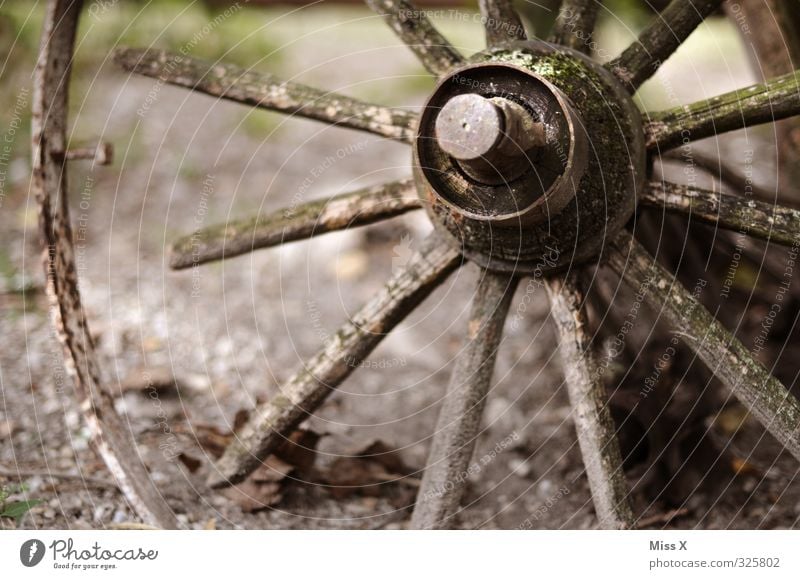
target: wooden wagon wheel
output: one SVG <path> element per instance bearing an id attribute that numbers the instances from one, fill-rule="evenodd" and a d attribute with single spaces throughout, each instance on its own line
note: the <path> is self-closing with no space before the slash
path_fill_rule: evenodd
<path id="1" fill-rule="evenodd" d="M 578 438 L 600 526 L 626 529 L 634 524 L 613 423 L 588 334 L 582 272 L 593 266 L 608 267 L 661 315 L 742 403 L 793 456 L 800 460 L 800 403 L 673 277 L 637 242 L 635 208 L 646 205 L 781 244 L 800 243 L 800 212 L 754 199 L 651 179 L 652 159 L 679 145 L 717 134 L 800 114 L 800 72 L 675 109 L 641 113 L 631 98 L 722 0 L 673 0 L 617 58 L 603 66 L 587 55 L 599 4 L 596 0 L 564 0 L 551 38 L 531 41 L 509 0 L 479 0 L 488 48 L 466 60 L 433 26 L 422 12 L 405 0 L 367 0 L 440 82 L 419 114 L 365 102 L 225 64 L 213 64 L 159 50 L 120 49 L 114 59 L 126 70 L 219 98 L 309 118 L 409 143 L 413 150 L 413 178 L 353 192 L 266 216 L 204 229 L 173 244 L 171 266 L 178 269 L 384 219 L 424 207 L 435 231 L 403 268 L 282 389 L 282 393 L 261 406 L 214 467 L 208 484 L 219 488 L 241 481 L 316 409 L 392 329 L 456 268 L 470 260 L 483 269 L 474 296 L 466 340 L 443 405 L 411 524 L 415 528 L 446 528 L 458 509 L 469 464 L 509 304 L 520 277 L 543 275 L 551 303 Z M 36 78 L 34 112 L 34 186 L 40 205 L 49 295 L 81 406 L 101 454 L 140 517 L 168 528 L 177 524 L 141 464 L 104 388 L 78 293 L 65 188 L 67 151 L 64 134 L 70 58 L 81 1 L 51 0 Z"/>

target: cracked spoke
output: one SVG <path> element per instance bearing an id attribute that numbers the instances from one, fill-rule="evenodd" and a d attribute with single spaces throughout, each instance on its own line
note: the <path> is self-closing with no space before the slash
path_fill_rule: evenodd
<path id="1" fill-rule="evenodd" d="M 800 70 L 774 78 L 764 83 L 753 85 L 688 105 L 650 114 L 650 122 L 645 126 L 646 144 L 649 149 L 667 150 L 676 147 L 687 141 L 694 141 L 731 131 L 788 118 L 800 114 Z"/>
<path id="2" fill-rule="evenodd" d="M 368 132 L 392 139 L 407 142 L 412 140 L 417 117 L 414 112 L 367 103 L 353 98 L 281 79 L 271 74 L 252 71 L 229 64 L 213 63 L 162 50 L 122 48 L 115 51 L 113 60 L 125 70 L 216 97 L 265 109 L 312 119 L 335 125 Z"/>
<path id="3" fill-rule="evenodd" d="M 660 14 L 655 16 L 651 22 L 635 42 L 625 49 L 621 55 L 606 65 L 633 94 L 664 63 L 704 20 L 722 4 L 722 0 L 673 0 Z"/>
<path id="4" fill-rule="evenodd" d="M 800 461 L 800 402 L 755 359 L 739 340 L 729 332 L 670 274 L 626 231 L 612 245 L 609 262 L 610 267 L 635 291 L 644 290 L 648 302 L 659 315 L 663 315 L 686 345 L 694 350 L 698 356 L 765 428 L 796 458 Z"/>
<path id="5" fill-rule="evenodd" d="M 682 214 L 733 231 L 740 231 L 757 238 L 791 246 L 800 242 L 800 211 L 787 207 L 747 198 L 667 182 L 648 182 L 639 201 L 652 207 Z"/>
<path id="6" fill-rule="evenodd" d="M 176 241 L 171 247 L 170 266 L 174 269 L 183 269 L 208 262 L 235 257 L 258 249 L 276 246 L 280 244 L 309 238 L 326 233 L 366 225 L 394 217 L 422 206 L 412 180 L 405 180 L 362 189 L 348 193 L 283 209 L 276 212 L 223 223 L 199 230 Z"/>
<path id="7" fill-rule="evenodd" d="M 433 441 L 410 525 L 416 529 L 432 529 L 447 528 L 459 508 L 476 440 L 480 433 L 480 421 L 490 387 L 497 351 L 501 342 L 504 323 L 518 280 L 512 277 L 483 270 L 474 296 L 468 325 L 467 340 L 457 359 L 449 387 L 440 412 Z"/>
<path id="8" fill-rule="evenodd" d="M 428 237 L 403 269 L 392 276 L 383 289 L 329 340 L 324 349 L 305 364 L 282 388 L 280 393 L 254 411 L 253 416 L 240 435 L 228 447 L 209 477 L 208 485 L 217 488 L 239 483 L 269 456 L 301 422 L 317 409 L 324 401 L 351 373 L 392 329 L 399 323 L 461 264 L 462 256 L 435 233 Z"/>
<path id="9" fill-rule="evenodd" d="M 438 31 L 429 20 L 423 11 L 405 0 L 365 0 L 370 8 L 385 18 L 388 24 L 398 36 L 416 55 L 425 68 L 434 75 L 438 77 L 463 64 L 465 60 L 458 52 Z"/>

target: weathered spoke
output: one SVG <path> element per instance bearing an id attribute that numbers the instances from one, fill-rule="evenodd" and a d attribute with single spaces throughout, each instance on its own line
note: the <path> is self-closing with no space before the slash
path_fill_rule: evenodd
<path id="1" fill-rule="evenodd" d="M 517 12 L 513 6 L 512 0 L 479 0 L 479 6 L 486 35 L 487 46 L 491 47 L 499 45 L 509 41 L 526 40 L 527 37 L 524 26 Z"/>
<path id="2" fill-rule="evenodd" d="M 122 48 L 114 52 L 114 61 L 126 70 L 216 97 L 265 109 L 295 115 L 372 133 L 392 139 L 408 142 L 412 139 L 417 116 L 414 112 L 367 103 L 353 98 L 280 79 L 274 75 L 247 70 L 230 64 L 213 63 L 162 50 Z"/>
<path id="3" fill-rule="evenodd" d="M 650 114 L 650 122 L 645 126 L 647 148 L 664 150 L 676 147 L 684 143 L 747 127 L 768 123 L 800 114 L 800 70 L 763 83 L 740 89 L 688 105 Z"/>
<path id="4" fill-rule="evenodd" d="M 481 416 L 490 387 L 497 351 L 501 342 L 504 323 L 517 282 L 515 277 L 483 271 L 474 297 L 468 324 L 467 341 L 459 355 L 439 416 L 433 441 L 410 525 L 416 529 L 431 529 L 446 528 L 459 508 L 475 443 L 480 431 Z"/>
<path id="5" fill-rule="evenodd" d="M 91 443 L 102 458 L 113 478 L 138 516 L 149 525 L 176 529 L 179 523 L 151 479 L 133 440 L 115 409 L 113 397 L 102 380 L 94 344 L 80 296 L 68 204 L 65 125 L 71 58 L 73 53 L 75 34 L 82 5 L 81 0 L 56 0 L 48 3 L 43 32 L 43 41 L 35 73 L 32 112 L 32 185 L 39 207 L 40 234 L 43 242 L 47 294 L 52 305 L 53 323 L 64 351 L 66 370 L 73 382 L 78 405 L 91 435 Z"/>
<path id="6" fill-rule="evenodd" d="M 559 10 L 551 37 L 550 42 L 566 46 L 587 54 L 591 52 L 592 38 L 596 22 L 597 15 L 601 0 L 564 0 Z"/>
<path id="7" fill-rule="evenodd" d="M 679 336 L 716 375 L 763 426 L 796 458 L 800 461 L 800 402 L 756 360 L 744 346 L 719 323 L 716 319 L 627 232 L 623 232 L 613 245 L 608 265 L 634 290 L 645 292 L 648 303 L 669 321 Z"/>
<path id="8" fill-rule="evenodd" d="M 754 237 L 790 246 L 800 242 L 800 211 L 787 207 L 734 195 L 729 195 L 679 184 L 660 182 L 648 182 L 645 187 L 640 199 L 644 204 L 669 211 L 683 214 L 720 227 L 734 231 L 740 231 Z"/>
<path id="9" fill-rule="evenodd" d="M 455 269 L 461 264 L 462 257 L 435 233 L 428 237 L 403 269 L 392 276 L 384 288 L 329 340 L 324 349 L 303 366 L 282 389 L 281 393 L 257 409 L 239 437 L 227 449 L 208 479 L 211 487 L 222 487 L 240 482 L 251 472 L 307 417 L 338 387 L 392 329 L 399 323 Z"/>
<path id="10" fill-rule="evenodd" d="M 658 69 L 708 16 L 721 5 L 722 0 L 673 0 L 658 16 L 657 14 L 635 42 L 628 47 L 621 55 L 606 65 L 633 93 L 655 73 Z"/>
<path id="11" fill-rule="evenodd" d="M 551 313 L 556 325 L 565 380 L 580 447 L 596 511 L 601 527 L 611 529 L 633 528 L 634 517 L 630 505 L 619 445 L 615 433 L 615 426 L 607 402 L 605 388 L 600 378 L 592 351 L 589 337 L 586 332 L 587 318 L 583 303 L 584 294 L 576 273 L 571 273 L 565 278 L 551 278 L 546 285 L 551 304 Z"/>
<path id="12" fill-rule="evenodd" d="M 437 77 L 445 74 L 454 68 L 464 63 L 464 59 L 458 52 L 438 31 L 429 20 L 424 12 L 405 0 L 365 0 L 371 9 L 385 18 L 390 27 L 398 36 L 416 55 L 425 68 Z"/>
<path id="13" fill-rule="evenodd" d="M 258 249 L 270 247 L 283 243 L 309 238 L 326 233 L 369 224 L 396 216 L 422 206 L 412 180 L 404 180 L 367 188 L 340 195 L 287 208 L 268 215 L 262 215 L 224 223 L 199 230 L 176 241 L 171 248 L 170 266 L 174 269 L 182 269 L 225 258 L 235 257 Z"/>

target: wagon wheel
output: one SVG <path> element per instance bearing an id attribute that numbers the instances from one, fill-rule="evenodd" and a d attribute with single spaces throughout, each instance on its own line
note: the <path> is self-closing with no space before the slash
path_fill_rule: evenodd
<path id="1" fill-rule="evenodd" d="M 367 0 L 440 82 L 419 114 L 372 104 L 240 68 L 156 50 L 122 49 L 114 57 L 124 69 L 192 90 L 255 107 L 299 115 L 409 143 L 413 150 L 413 178 L 338 196 L 283 212 L 201 230 L 174 243 L 171 266 L 180 269 L 391 217 L 423 207 L 435 230 L 409 262 L 282 389 L 282 394 L 260 406 L 238 439 L 227 448 L 208 480 L 213 488 L 239 483 L 335 390 L 384 337 L 455 269 L 468 260 L 481 267 L 466 338 L 443 405 L 412 520 L 414 528 L 445 528 L 457 512 L 487 393 L 506 314 L 519 278 L 543 278 L 551 303 L 577 435 L 600 525 L 611 529 L 634 526 L 616 437 L 601 379 L 605 368 L 596 360 L 586 328 L 584 273 L 591 267 L 608 267 L 663 318 L 771 434 L 800 460 L 800 404 L 713 316 L 636 241 L 635 208 L 646 205 L 783 245 L 800 244 L 799 211 L 747 198 L 651 179 L 652 159 L 686 142 L 800 114 L 800 75 L 794 73 L 684 107 L 641 114 L 631 98 L 706 17 L 718 8 L 722 0 L 673 0 L 620 56 L 603 66 L 587 55 L 599 3 L 594 0 L 564 0 L 550 40 L 530 40 L 509 0 L 480 0 L 488 48 L 466 60 L 407 0 Z M 66 151 L 64 135 L 69 62 L 81 2 L 53 0 L 50 4 L 37 74 L 34 116 L 34 186 L 40 205 L 49 293 L 82 408 L 100 452 L 135 510 L 147 521 L 166 527 L 176 523 L 139 461 L 104 388 L 80 302 L 73 258 L 65 186 L 65 160 L 81 155 Z"/>

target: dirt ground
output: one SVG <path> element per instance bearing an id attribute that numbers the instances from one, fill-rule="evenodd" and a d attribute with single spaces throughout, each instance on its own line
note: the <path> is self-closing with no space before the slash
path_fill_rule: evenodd
<path id="1" fill-rule="evenodd" d="M 320 435 L 314 464 L 260 485 L 252 495 L 270 505 L 258 510 L 240 494 L 213 492 L 203 484 L 214 455 L 212 438 L 223 437 L 256 401 L 268 399 L 305 359 L 378 288 L 430 228 L 425 215 L 414 213 L 366 228 L 338 233 L 181 272 L 171 272 L 167 265 L 169 242 L 196 228 L 409 175 L 409 148 L 358 133 L 247 109 L 123 74 L 105 61 L 73 91 L 75 141 L 103 138 L 115 144 L 116 162 L 108 168 L 73 163 L 70 181 L 81 289 L 108 383 L 155 481 L 184 526 L 195 528 L 405 528 L 441 400 L 462 338 L 477 270 L 469 265 L 456 272 L 375 351 L 304 427 Z M 26 497 L 43 501 L 18 523 L 21 528 L 103 528 L 137 521 L 92 449 L 62 368 L 62 355 L 49 323 L 42 284 L 34 205 L 22 176 L 0 210 L 0 237 L 13 271 L 2 299 L 0 366 L 0 466 L 5 484 L 26 483 Z M 453 523 L 456 528 L 594 528 L 596 521 L 576 441 L 543 288 L 523 281 L 512 305 L 482 431 L 463 511 Z M 273 39 L 282 49 L 281 74 L 399 106 L 417 106 L 432 84 L 388 32 L 364 36 L 366 13 L 349 14 L 339 27 L 330 12 L 297 21 Z M 741 449 L 761 445 L 750 457 L 753 468 L 717 486 L 700 488 L 670 517 L 675 505 L 633 493 L 641 523 L 652 528 L 788 528 L 800 522 L 800 489 L 797 466 L 749 421 L 734 443 Z M 717 93 L 752 79 L 726 71 L 706 80 L 707 92 Z M 402 461 L 351 459 L 369 448 Z M 768 175 L 769 142 L 765 139 L 762 167 Z M 146 367 L 157 390 L 141 378 Z M 12 285 L 28 286 L 25 299 Z"/>

